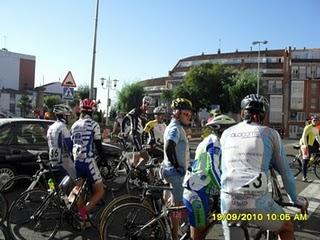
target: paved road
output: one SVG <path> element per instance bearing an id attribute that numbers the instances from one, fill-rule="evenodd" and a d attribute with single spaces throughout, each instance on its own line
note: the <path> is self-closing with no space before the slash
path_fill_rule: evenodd
<path id="1" fill-rule="evenodd" d="M 305 183 L 301 181 L 301 176 L 298 176 L 297 181 L 297 189 L 299 193 L 299 196 L 304 196 L 308 198 L 310 202 L 309 212 L 310 216 L 308 221 L 303 222 L 298 226 L 297 224 L 295 227 L 295 235 L 297 240 L 320 239 L 320 230 L 319 226 L 320 218 L 320 181 L 313 175 L 315 174 L 310 174 L 310 178 L 315 180 L 311 183 Z M 92 229 L 83 231 L 74 231 L 66 226 L 64 226 L 63 230 L 57 234 L 56 239 L 62 239 L 66 240 L 71 239 L 98 239 L 98 235 L 96 231 Z M 221 225 L 217 224 L 212 230 L 210 236 L 206 239 L 212 239 L 223 240 Z M 285 147 L 288 153 L 293 153 L 294 155 L 294 150 L 292 148 L 292 144 L 298 142 L 293 140 L 284 140 Z M 200 141 L 192 141 L 190 144 L 190 148 L 194 150 L 199 142 Z M 4 237 L 1 232 L 1 225 L 0 228 L 0 240 L 5 238 Z M 109 194 L 106 200 L 110 202 L 111 194 Z M 195 155 L 192 153 L 192 157 Z M 288 209 L 287 211 L 293 211 Z"/>

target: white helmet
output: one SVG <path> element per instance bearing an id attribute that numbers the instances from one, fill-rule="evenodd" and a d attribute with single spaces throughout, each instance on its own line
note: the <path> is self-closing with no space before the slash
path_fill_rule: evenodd
<path id="1" fill-rule="evenodd" d="M 214 117 L 211 121 L 206 124 L 206 126 L 209 126 L 215 129 L 219 129 L 221 128 L 230 126 L 236 123 L 236 121 L 232 118 L 226 115 L 221 115 Z"/>
<path id="2" fill-rule="evenodd" d="M 153 101 L 152 97 L 148 96 L 144 96 L 142 101 L 143 103 L 147 103 L 147 104 L 151 105 Z"/>
<path id="3" fill-rule="evenodd" d="M 53 112 L 56 114 L 70 115 L 72 111 L 70 107 L 68 105 L 60 104 L 59 105 L 55 105 L 53 109 Z"/>
<path id="4" fill-rule="evenodd" d="M 159 106 L 157 107 L 153 110 L 154 115 L 155 114 L 165 114 L 166 113 L 166 109 L 162 106 Z"/>

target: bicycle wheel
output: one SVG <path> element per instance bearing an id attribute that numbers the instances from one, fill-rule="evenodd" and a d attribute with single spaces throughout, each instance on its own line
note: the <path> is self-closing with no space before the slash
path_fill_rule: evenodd
<path id="1" fill-rule="evenodd" d="M 8 203 L 6 199 L 2 193 L 0 191 L 0 224 L 2 224 L 6 216 L 8 208 Z"/>
<path id="2" fill-rule="evenodd" d="M 289 164 L 290 169 L 291 169 L 294 176 L 296 177 L 302 170 L 302 164 L 300 158 L 299 158 L 296 156 L 291 154 L 287 154 L 287 156 L 286 154 L 287 160 Z"/>
<path id="3" fill-rule="evenodd" d="M 99 232 L 102 232 L 102 230 L 104 227 L 106 221 L 105 221 L 108 215 L 117 207 L 123 204 L 130 203 L 141 203 L 141 198 L 137 196 L 129 195 L 123 195 L 112 200 L 104 209 L 100 217 L 99 230 Z"/>
<path id="4" fill-rule="evenodd" d="M 61 223 L 61 217 L 60 206 L 58 201 L 56 201 L 55 197 L 46 191 L 37 189 L 35 189 L 23 193 L 19 198 L 14 201 L 9 210 L 7 218 L 7 227 L 9 232 L 13 239 L 19 240 L 20 239 L 27 240 L 48 239 L 52 239 L 55 235 Z"/>
<path id="5" fill-rule="evenodd" d="M 314 161 L 314 172 L 318 179 L 320 179 L 320 163 L 318 159 L 315 163 Z"/>
<path id="6" fill-rule="evenodd" d="M 163 223 L 159 220 L 154 221 L 153 223 L 148 226 L 144 226 L 155 218 L 155 213 L 149 208 L 141 204 L 135 203 L 127 203 L 129 204 L 124 204 L 114 209 L 108 216 L 104 227 L 101 233 L 101 238 L 110 240 L 115 239 L 149 239 L 166 240 L 166 231 Z M 142 227 L 146 227 L 143 230 L 139 231 Z"/>

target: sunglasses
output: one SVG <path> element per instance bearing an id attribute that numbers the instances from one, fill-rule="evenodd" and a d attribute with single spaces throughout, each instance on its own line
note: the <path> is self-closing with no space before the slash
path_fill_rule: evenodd
<path id="1" fill-rule="evenodd" d="M 190 112 L 181 112 L 181 114 L 185 116 L 190 118 L 192 115 Z"/>

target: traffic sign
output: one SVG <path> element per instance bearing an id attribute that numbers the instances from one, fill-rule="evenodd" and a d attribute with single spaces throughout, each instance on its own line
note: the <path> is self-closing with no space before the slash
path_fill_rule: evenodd
<path id="1" fill-rule="evenodd" d="M 67 100 L 72 100 L 74 97 L 74 88 L 68 87 L 63 87 L 63 95 L 62 97 Z"/>
<path id="2" fill-rule="evenodd" d="M 76 87 L 76 84 L 71 72 L 72 71 L 69 71 L 61 84 L 62 86 L 67 87 Z"/>

